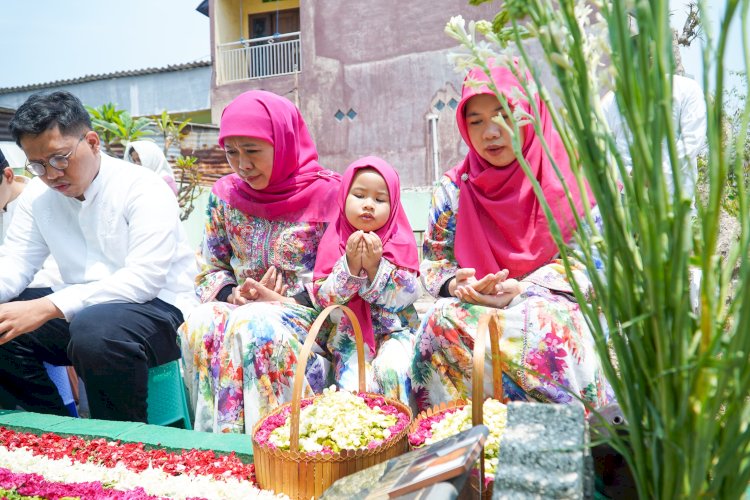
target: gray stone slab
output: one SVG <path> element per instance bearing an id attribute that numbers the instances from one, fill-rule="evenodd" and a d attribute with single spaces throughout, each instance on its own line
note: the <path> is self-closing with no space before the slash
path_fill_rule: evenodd
<path id="1" fill-rule="evenodd" d="M 493 499 L 581 499 L 590 497 L 592 481 L 587 433 L 582 405 L 562 405 L 531 403 L 511 403 L 508 408 L 508 418 L 507 429 L 501 440 L 499 459 L 493 490 Z"/>

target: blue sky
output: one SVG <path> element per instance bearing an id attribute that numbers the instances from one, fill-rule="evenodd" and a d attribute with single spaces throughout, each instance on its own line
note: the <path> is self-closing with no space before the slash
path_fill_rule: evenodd
<path id="1" fill-rule="evenodd" d="M 0 45 L 2 49 L 0 76 L 0 88 L 53 81 L 89 75 L 170 65 L 210 59 L 209 19 L 195 10 L 199 0 L 4 0 L 0 9 Z"/>
<path id="2" fill-rule="evenodd" d="M 730 34 L 725 61 L 725 66 L 730 70 L 741 70 L 745 67 L 742 63 L 741 32 L 738 14 L 730 30 Z M 695 78 L 702 86 L 702 54 L 701 50 L 702 40 L 695 40 L 689 48 L 682 48 L 681 53 L 686 73 Z M 688 10 L 685 6 L 689 3 L 694 3 L 699 0 L 670 0 L 670 6 L 672 13 L 672 26 L 681 31 Z M 724 0 L 711 0 L 706 2 L 709 6 L 710 25 L 714 27 L 714 37 L 718 37 L 718 28 L 723 12 Z"/>

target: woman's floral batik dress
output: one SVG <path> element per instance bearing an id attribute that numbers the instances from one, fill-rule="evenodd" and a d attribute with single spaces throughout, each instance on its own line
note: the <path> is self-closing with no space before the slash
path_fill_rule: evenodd
<path id="1" fill-rule="evenodd" d="M 196 291 L 203 303 L 192 312 L 179 330 L 187 385 L 195 414 L 195 429 L 200 431 L 250 433 L 255 422 L 281 404 L 291 400 L 292 382 L 297 358 L 308 331 L 317 314 L 315 308 L 275 302 L 251 303 L 240 306 L 215 301 L 216 295 L 227 285 L 241 285 L 247 277 L 260 280 L 270 266 L 276 266 L 288 288 L 286 296 L 294 296 L 304 291 L 311 282 L 317 247 L 325 228 L 325 223 L 271 221 L 244 213 L 230 206 L 212 193 L 208 201 L 205 234 L 199 257 L 201 270 L 196 279 Z M 322 335 L 308 362 L 305 393 L 319 392 L 331 382 L 330 363 L 325 353 L 326 338 Z"/>
<path id="2" fill-rule="evenodd" d="M 455 298 L 440 298 L 423 320 L 418 331 L 411 371 L 412 386 L 420 409 L 451 400 L 471 397 L 472 352 L 479 318 L 486 314 L 493 314 L 499 319 L 504 393 L 508 400 L 568 403 L 581 399 L 592 406 L 599 407 L 611 399 L 611 390 L 602 373 L 590 330 L 573 296 L 573 291 L 560 261 L 553 261 L 522 278 L 531 285 L 503 310 L 461 302 Z M 424 257 L 420 270 L 425 287 L 430 294 L 438 298 L 442 285 L 457 272 L 458 266 L 454 254 L 454 240 L 458 207 L 458 186 L 445 175 L 434 193 L 423 249 Z M 574 268 L 576 280 L 584 289 L 588 289 L 589 279 L 583 266 L 579 264 Z M 485 377 L 485 395 L 491 395 L 491 377 Z M 490 374 L 490 353 L 488 348 L 485 371 Z M 595 221 L 600 220 L 594 207 Z"/>

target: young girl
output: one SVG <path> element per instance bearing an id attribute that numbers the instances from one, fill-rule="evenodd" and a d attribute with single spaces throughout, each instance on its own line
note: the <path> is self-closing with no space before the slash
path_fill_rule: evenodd
<path id="1" fill-rule="evenodd" d="M 333 304 L 345 304 L 354 311 L 360 323 L 366 345 L 365 353 L 368 390 L 409 404 L 410 383 L 407 373 L 413 350 L 413 333 L 418 326 L 418 318 L 413 304 L 422 292 L 418 280 L 418 254 L 412 230 L 400 201 L 400 182 L 397 172 L 381 158 L 365 156 L 351 164 L 344 173 L 339 193 L 339 218 L 324 232 L 318 252 L 314 272 L 314 286 L 316 302 L 321 308 Z M 335 319 L 336 327 L 328 341 L 329 350 L 333 353 L 333 367 L 336 380 L 340 387 L 349 390 L 357 390 L 357 363 L 353 329 L 347 317 L 341 315 Z"/>

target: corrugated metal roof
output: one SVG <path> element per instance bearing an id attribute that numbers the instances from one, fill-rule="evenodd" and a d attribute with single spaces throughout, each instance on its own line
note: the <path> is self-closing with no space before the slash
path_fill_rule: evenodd
<path id="1" fill-rule="evenodd" d="M 232 173 L 232 169 L 227 162 L 225 152 L 217 145 L 210 147 L 206 147 L 197 150 L 189 148 L 182 148 L 180 153 L 184 156 L 192 155 L 198 158 L 197 163 L 202 174 L 201 184 L 205 186 L 212 186 L 216 180 L 225 175 Z"/>
<path id="2" fill-rule="evenodd" d="M 190 123 L 189 127 L 190 133 L 181 141 L 179 153 L 184 156 L 194 156 L 198 158 L 197 163 L 202 174 L 202 185 L 211 186 L 219 178 L 232 172 L 231 168 L 228 164 L 224 150 L 218 146 L 219 127 L 215 125 Z M 174 164 L 174 157 L 170 157 L 170 161 Z"/>
<path id="3" fill-rule="evenodd" d="M 82 77 L 43 83 L 21 86 L 0 88 L 0 94 L 5 94 L 37 90 L 65 85 L 75 84 L 93 81 L 152 74 L 159 73 L 179 71 L 196 68 L 212 66 L 210 61 L 197 61 L 188 63 L 179 64 L 158 68 L 148 68 L 137 70 L 122 71 L 104 74 L 88 75 Z"/>

